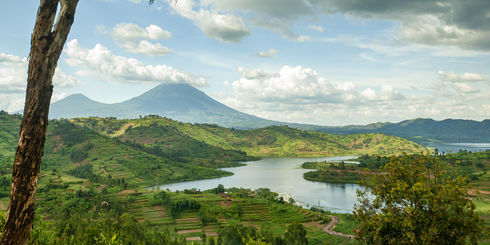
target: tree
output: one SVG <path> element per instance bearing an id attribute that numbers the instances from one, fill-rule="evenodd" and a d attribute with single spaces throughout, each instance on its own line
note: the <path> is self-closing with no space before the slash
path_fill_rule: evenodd
<path id="1" fill-rule="evenodd" d="M 438 159 L 430 156 L 404 156 L 392 158 L 388 164 L 383 168 L 383 173 L 372 176 L 369 180 L 361 183 L 366 187 L 366 191 L 358 191 L 358 199 L 360 204 L 356 205 L 354 214 L 359 223 L 356 233 L 356 239 L 365 244 L 464 244 L 469 243 L 476 244 L 483 231 L 483 222 L 475 211 L 475 207 L 468 192 L 470 186 L 462 176 L 450 177 Z"/>
<path id="2" fill-rule="evenodd" d="M 219 184 L 215 189 L 215 193 L 217 194 L 226 192 L 225 191 L 225 189 L 223 185 L 221 184 Z"/>
<path id="3" fill-rule="evenodd" d="M 31 48 L 29 56 L 28 75 L 25 106 L 19 134 L 19 139 L 14 162 L 9 204 L 6 221 L 0 244 L 28 244 L 34 219 L 34 205 L 37 182 L 46 135 L 49 107 L 53 89 L 52 80 L 58 60 L 72 25 L 78 0 L 41 0 L 37 15 L 34 29 L 31 39 Z M 58 4 L 62 5 L 55 24 Z"/>
<path id="4" fill-rule="evenodd" d="M 285 235 L 285 244 L 292 245 L 307 245 L 308 243 L 308 239 L 307 241 L 306 234 L 307 232 L 305 228 L 301 223 L 295 222 L 287 227 L 287 231 Z"/>

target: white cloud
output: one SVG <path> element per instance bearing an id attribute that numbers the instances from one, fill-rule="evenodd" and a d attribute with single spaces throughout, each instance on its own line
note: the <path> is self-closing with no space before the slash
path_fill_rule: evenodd
<path id="1" fill-rule="evenodd" d="M 435 15 L 426 15 L 414 19 L 410 21 L 403 22 L 400 27 L 400 39 L 416 43 L 431 45 L 438 45 L 457 46 L 470 49 L 479 49 L 486 50 L 490 49 L 490 45 L 487 41 L 490 37 L 490 31 L 467 29 L 454 24 L 448 24 Z"/>
<path id="2" fill-rule="evenodd" d="M 127 51 L 131 53 L 145 54 L 151 56 L 164 56 L 173 51 L 159 43 L 153 43 L 147 40 L 163 40 L 171 38 L 171 33 L 156 25 L 151 24 L 145 28 L 143 28 L 136 24 L 132 23 L 119 23 L 109 30 L 102 26 L 98 26 L 97 29 L 101 32 L 110 35 L 118 46 L 123 47 Z"/>
<path id="3" fill-rule="evenodd" d="M 11 112 L 17 111 L 23 108 L 25 99 L 25 94 L 27 83 L 27 70 L 28 62 L 27 58 L 23 58 L 18 56 L 2 53 L 0 53 L 0 109 L 1 109 Z M 56 68 L 53 80 L 54 89 L 51 101 L 55 101 L 66 96 L 66 93 L 59 91 L 59 88 L 70 88 L 81 84 L 81 82 L 73 77 L 68 75 L 59 68 Z"/>
<path id="4" fill-rule="evenodd" d="M 275 57 L 279 52 L 279 50 L 274 49 L 270 49 L 266 51 L 263 51 L 256 53 L 256 56 L 261 57 L 267 58 L 268 57 Z"/>
<path id="5" fill-rule="evenodd" d="M 198 86 L 207 86 L 205 78 L 201 77 L 197 77 L 191 73 L 180 71 L 172 67 L 165 65 L 145 65 L 139 60 L 116 55 L 111 51 L 100 44 L 96 44 L 94 48 L 90 49 L 85 48 L 80 45 L 76 38 L 68 42 L 65 52 L 68 56 L 67 63 L 72 66 L 80 68 L 79 74 L 89 74 L 98 76 L 109 81 L 120 82 L 138 83 L 143 82 L 168 83 L 186 83 Z"/>
<path id="6" fill-rule="evenodd" d="M 404 100 L 406 97 L 399 92 L 400 91 L 395 90 L 392 86 L 388 85 L 382 85 L 381 88 L 381 98 L 384 100 L 391 100 L 389 101 L 396 100 Z"/>
<path id="7" fill-rule="evenodd" d="M 25 90 L 27 82 L 27 69 L 28 63 L 27 58 L 24 58 L 4 53 L 0 53 L 0 91 L 3 93 L 25 93 Z M 81 82 L 63 72 L 60 68 L 56 68 L 55 73 L 53 78 L 53 82 L 54 88 L 66 88 L 75 86 L 81 84 Z"/>
<path id="8" fill-rule="evenodd" d="M 322 26 L 314 25 L 308 25 L 308 28 L 319 32 L 324 32 L 324 28 Z"/>
<path id="9" fill-rule="evenodd" d="M 462 74 L 458 74 L 454 72 L 450 71 L 449 72 L 440 70 L 437 73 L 440 79 L 445 81 L 454 82 L 476 82 L 485 80 L 483 79 L 485 78 L 481 75 L 476 73 L 470 73 L 466 72 Z"/>
<path id="10" fill-rule="evenodd" d="M 474 93 L 479 92 L 479 90 L 472 87 L 466 83 L 457 82 L 453 84 L 455 90 L 459 92 L 467 94 L 470 93 Z"/>
<path id="11" fill-rule="evenodd" d="M 217 12 L 217 11 L 200 8 L 196 11 L 193 9 L 194 5 L 193 0 L 168 0 L 173 10 L 182 16 L 192 21 L 208 36 L 224 42 L 230 42 L 228 43 L 238 42 L 242 39 L 250 34 L 250 30 L 245 25 L 242 18 L 231 14 L 225 14 Z"/>
<path id="12" fill-rule="evenodd" d="M 141 39 L 156 40 L 162 40 L 171 38 L 171 33 L 169 31 L 165 30 L 160 27 L 156 25 L 151 24 L 145 28 L 143 28 L 136 24 L 132 23 L 119 23 L 109 30 L 106 31 L 104 27 L 99 27 L 101 31 L 105 32 L 112 36 L 115 40 L 120 41 L 136 41 Z"/>
<path id="13" fill-rule="evenodd" d="M 172 52 L 172 50 L 164 46 L 163 46 L 159 43 L 154 44 L 146 40 L 142 40 L 137 43 L 130 42 L 126 42 L 119 45 L 120 46 L 121 46 L 127 51 L 131 53 L 145 54 L 151 56 L 164 56 Z"/>
<path id="14" fill-rule="evenodd" d="M 292 31 L 291 27 L 295 21 L 303 17 L 311 17 L 315 11 L 306 1 L 290 0 L 269 0 L 265 1 L 257 0 L 242 0 L 238 1 L 234 0 L 201 0 L 201 6 L 206 7 L 220 11 L 231 13 L 239 12 L 244 14 L 252 25 L 262 28 L 268 29 L 282 34 L 283 37 L 294 41 L 303 42 L 309 39 L 307 35 L 302 35 Z"/>
<path id="15" fill-rule="evenodd" d="M 369 100 L 373 100 L 377 99 L 377 95 L 375 90 L 371 88 L 366 88 L 368 89 L 363 90 L 361 93 L 362 96 Z"/>
<path id="16" fill-rule="evenodd" d="M 381 86 L 380 97 L 371 87 L 360 92 L 353 83 L 341 83 L 334 85 L 329 82 L 326 78 L 321 76 L 314 70 L 310 68 L 283 66 L 278 73 L 268 73 L 259 69 L 249 70 L 239 67 L 238 70 L 242 77 L 238 80 L 232 83 L 235 98 L 240 98 L 240 100 L 262 102 L 276 102 L 284 104 L 312 104 L 335 104 L 339 103 L 358 104 L 367 101 L 382 101 L 403 100 L 405 97 L 391 86 Z"/>
<path id="17" fill-rule="evenodd" d="M 252 25 L 265 28 L 282 33 L 285 38 L 298 41 L 306 41 L 310 39 L 292 31 L 293 26 L 299 24 L 304 20 L 318 19 L 325 15 L 343 14 L 348 17 L 371 19 L 380 19 L 394 21 L 399 24 L 398 33 L 398 40 L 427 45 L 438 46 L 452 46 L 470 50 L 490 50 L 490 31 L 489 24 L 490 2 L 486 0 L 473 0 L 469 3 L 457 0 L 425 1 L 399 1 L 373 0 L 369 1 L 361 0 L 299 0 L 270 0 L 266 1 L 254 0 L 200 0 L 201 7 L 206 7 L 215 11 L 222 11 L 230 13 L 242 13 Z M 323 27 L 309 24 L 308 28 L 322 32 Z"/>
<path id="18" fill-rule="evenodd" d="M 232 83 L 233 94 L 217 94 L 217 99 L 230 107 L 252 114 L 269 119 L 283 121 L 327 125 L 342 125 L 347 122 L 355 124 L 363 124 L 381 121 L 390 121 L 394 122 L 408 119 L 421 117 L 438 119 L 453 118 L 464 118 L 481 120 L 488 117 L 490 101 L 490 93 L 466 83 L 459 81 L 454 82 L 434 80 L 436 86 L 431 90 L 421 89 L 409 91 L 407 87 L 401 93 L 395 84 L 401 84 L 395 80 L 391 83 L 373 87 L 359 88 L 352 82 L 333 83 L 313 69 L 299 66 L 294 67 L 284 66 L 277 73 L 269 72 L 259 69 L 246 69 L 242 67 L 237 68 L 242 77 Z M 468 74 L 463 76 L 467 80 L 477 80 L 477 76 Z"/>

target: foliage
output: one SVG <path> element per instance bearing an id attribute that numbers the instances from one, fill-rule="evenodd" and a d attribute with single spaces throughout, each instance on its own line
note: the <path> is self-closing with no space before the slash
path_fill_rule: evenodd
<path id="1" fill-rule="evenodd" d="M 376 170 L 385 165 L 390 161 L 390 156 L 383 156 L 375 155 L 377 156 L 369 155 L 366 154 L 361 156 L 357 159 L 360 163 L 359 166 L 362 168 L 367 168 L 371 170 Z"/>
<path id="2" fill-rule="evenodd" d="M 285 242 L 285 244 L 290 245 L 307 245 L 308 243 L 308 239 L 307 241 L 306 234 L 307 232 L 304 226 L 300 223 L 296 222 L 288 226 L 287 231 L 284 238 Z"/>
<path id="3" fill-rule="evenodd" d="M 169 209 L 172 216 L 175 218 L 181 211 L 186 210 L 199 210 L 201 206 L 199 202 L 195 199 L 179 199 L 175 200 L 170 200 L 168 204 Z"/>
<path id="4" fill-rule="evenodd" d="M 303 174 L 304 179 L 314 181 L 326 182 L 335 183 L 358 183 L 360 179 L 361 180 L 364 175 L 361 173 L 345 171 L 339 172 L 341 171 L 339 171 L 318 170 L 320 171 L 313 171 L 307 172 Z"/>
<path id="5" fill-rule="evenodd" d="M 82 161 L 88 157 L 88 152 L 82 149 L 74 148 L 76 149 L 73 149 L 70 155 L 70 160 L 75 163 L 81 162 Z"/>
<path id="6" fill-rule="evenodd" d="M 220 193 L 224 193 L 225 191 L 225 189 L 223 185 L 221 184 L 219 184 L 214 190 L 216 194 Z"/>
<path id="7" fill-rule="evenodd" d="M 93 170 L 93 166 L 89 164 L 83 164 L 78 166 L 69 172 L 69 174 L 79 178 L 82 178 L 89 179 L 94 177 Z"/>
<path id="8" fill-rule="evenodd" d="M 356 233 L 356 238 L 363 243 L 372 244 L 456 244 L 475 243 L 481 237 L 483 230 L 483 223 L 475 211 L 475 207 L 467 190 L 469 186 L 463 177 L 450 177 L 438 159 L 428 156 L 406 156 L 402 157 L 394 157 L 382 170 L 386 173 L 374 175 L 369 182 L 362 183 L 366 186 L 367 191 L 358 191 L 358 197 L 360 204 L 355 207 L 355 215 L 359 223 Z"/>

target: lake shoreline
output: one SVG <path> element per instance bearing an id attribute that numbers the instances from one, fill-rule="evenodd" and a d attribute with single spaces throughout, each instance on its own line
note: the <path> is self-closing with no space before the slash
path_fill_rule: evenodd
<path id="1" fill-rule="evenodd" d="M 167 189 L 171 191 L 182 191 L 186 189 L 207 190 L 215 188 L 221 183 L 227 189 L 234 187 L 255 190 L 253 189 L 267 188 L 276 193 L 284 193 L 299 201 L 309 207 L 317 207 L 334 212 L 341 212 L 339 213 L 351 212 L 356 201 L 356 190 L 360 187 L 356 184 L 348 183 L 325 183 L 306 180 L 303 177 L 303 173 L 310 171 L 300 167 L 306 161 L 311 161 L 336 160 L 341 161 L 355 158 L 357 156 L 336 156 L 338 157 L 287 158 L 267 157 L 257 161 L 246 162 L 247 166 L 219 169 L 221 170 L 233 173 L 233 175 L 225 177 L 211 179 L 180 182 L 151 187 L 146 189 Z"/>

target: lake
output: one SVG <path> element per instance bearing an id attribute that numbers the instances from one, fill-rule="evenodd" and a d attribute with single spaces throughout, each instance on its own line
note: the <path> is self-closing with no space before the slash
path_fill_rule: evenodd
<path id="1" fill-rule="evenodd" d="M 426 145 L 429 147 L 438 148 L 439 153 L 445 152 L 446 153 L 455 153 L 459 151 L 460 150 L 465 150 L 473 152 L 485 151 L 490 149 L 490 143 L 434 143 Z"/>
<path id="2" fill-rule="evenodd" d="M 356 189 L 360 187 L 356 184 L 337 184 L 308 181 L 303 178 L 303 173 L 310 171 L 306 169 L 301 169 L 301 164 L 308 161 L 341 161 L 356 158 L 355 156 L 344 156 L 340 157 L 308 158 L 267 158 L 256 161 L 246 162 L 247 166 L 232 168 L 224 168 L 222 169 L 234 173 L 234 175 L 220 178 L 176 183 L 159 186 L 160 189 L 168 189 L 172 191 L 196 188 L 196 189 L 205 190 L 214 188 L 221 184 L 226 188 L 234 187 L 238 187 L 250 189 L 267 188 L 274 192 L 283 193 L 304 204 L 310 206 L 318 206 L 336 212 L 351 212 L 356 201 Z"/>

